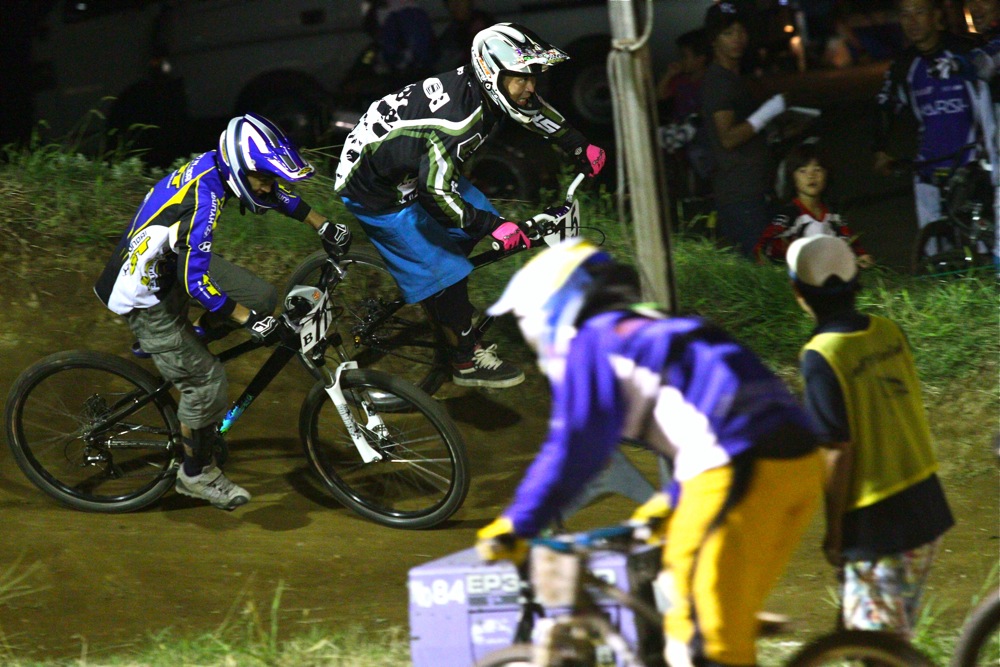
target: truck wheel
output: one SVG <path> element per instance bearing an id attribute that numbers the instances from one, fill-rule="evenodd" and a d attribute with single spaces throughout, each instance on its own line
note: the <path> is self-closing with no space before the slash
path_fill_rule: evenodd
<path id="1" fill-rule="evenodd" d="M 613 103 L 610 86 L 607 75 L 607 59 L 609 38 L 592 39 L 570 50 L 572 58 L 560 67 L 566 69 L 553 76 L 552 84 L 558 110 L 568 116 L 575 125 L 582 130 L 610 130 L 613 124 Z"/>

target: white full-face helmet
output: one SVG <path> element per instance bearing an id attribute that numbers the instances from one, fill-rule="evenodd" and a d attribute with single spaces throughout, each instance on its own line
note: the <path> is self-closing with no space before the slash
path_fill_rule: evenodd
<path id="1" fill-rule="evenodd" d="M 594 279 L 587 268 L 594 265 L 611 262 L 610 256 L 588 241 L 575 238 L 548 248 L 534 257 L 513 276 L 498 301 L 487 310 L 488 314 L 495 316 L 510 312 L 514 314 L 525 340 L 538 356 L 539 366 L 550 376 L 568 352 L 569 344 L 576 334 L 576 319 L 587 302 Z"/>
<path id="2" fill-rule="evenodd" d="M 530 30 L 513 23 L 499 23 L 480 31 L 474 38 L 471 50 L 471 64 L 472 70 L 488 98 L 510 117 L 519 122 L 528 124 L 541 108 L 541 103 L 535 94 L 526 106 L 518 106 L 509 96 L 501 81 L 504 75 L 516 74 L 533 76 L 545 71 L 551 66 L 570 59 L 566 53 L 542 40 Z"/>

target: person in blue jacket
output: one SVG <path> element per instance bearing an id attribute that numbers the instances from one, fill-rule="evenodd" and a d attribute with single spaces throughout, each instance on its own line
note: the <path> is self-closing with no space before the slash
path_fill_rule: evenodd
<path id="1" fill-rule="evenodd" d="M 180 391 L 177 416 L 181 423 L 184 457 L 174 488 L 182 494 L 207 500 L 214 506 L 229 510 L 249 502 L 250 494 L 225 476 L 212 457 L 219 426 L 228 405 L 226 374 L 221 362 L 206 348 L 206 341 L 220 338 L 242 325 L 256 338 L 268 344 L 277 336 L 278 322 L 271 314 L 277 305 L 277 293 L 271 284 L 213 252 L 214 230 L 224 205 L 233 197 L 254 214 L 273 209 L 316 228 L 328 253 L 339 256 L 350 246 L 351 236 L 347 226 L 331 223 L 285 187 L 283 181 L 294 182 L 310 178 L 314 171 L 277 126 L 261 116 L 249 113 L 230 120 L 216 150 L 206 152 L 169 174 L 150 189 L 93 289 L 107 308 L 123 316 L 137 339 L 138 353 L 150 355 L 159 372 Z M 197 320 L 200 337 L 188 320 L 188 307 L 192 298 L 206 310 Z"/>
<path id="2" fill-rule="evenodd" d="M 512 313 L 552 386 L 549 433 L 502 516 L 479 531 L 477 548 L 483 559 L 524 559 L 526 540 L 548 526 L 558 512 L 600 473 L 621 441 L 641 442 L 673 462 L 673 478 L 659 500 L 673 507 L 666 525 L 664 562 L 671 607 L 665 618 L 666 657 L 670 665 L 755 665 L 756 615 L 783 570 L 823 495 L 823 458 L 809 418 L 780 379 L 750 351 L 717 326 L 695 316 L 671 316 L 640 299 L 637 274 L 591 244 L 577 239 L 543 251 L 516 273 L 490 314 Z"/>

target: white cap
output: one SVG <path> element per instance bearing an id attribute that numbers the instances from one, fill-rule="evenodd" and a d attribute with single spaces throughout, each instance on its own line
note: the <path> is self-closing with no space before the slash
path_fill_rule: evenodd
<path id="1" fill-rule="evenodd" d="M 817 235 L 798 239 L 793 242 L 786 253 L 790 276 L 798 283 L 816 288 L 822 288 L 831 276 L 836 276 L 846 283 L 850 283 L 857 277 L 858 269 L 854 254 L 846 242 L 838 237 L 826 235 Z"/>

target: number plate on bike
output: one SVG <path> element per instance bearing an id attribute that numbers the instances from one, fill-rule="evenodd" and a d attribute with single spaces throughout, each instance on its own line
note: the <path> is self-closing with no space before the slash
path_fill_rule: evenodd
<path id="1" fill-rule="evenodd" d="M 329 306 L 329 293 L 324 290 L 323 295 L 310 312 L 301 320 L 300 339 L 300 346 L 301 352 L 306 353 L 325 337 L 328 328 L 332 320 L 332 312 Z"/>
<path id="2" fill-rule="evenodd" d="M 543 237 L 547 245 L 553 246 L 569 238 L 573 238 L 579 236 L 580 224 L 580 213 L 578 201 L 573 201 L 565 215 L 560 218 L 552 232 Z"/>

